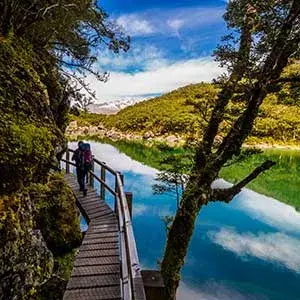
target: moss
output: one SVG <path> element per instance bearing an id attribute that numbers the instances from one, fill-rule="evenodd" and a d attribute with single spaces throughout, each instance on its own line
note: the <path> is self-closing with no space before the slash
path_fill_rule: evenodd
<path id="1" fill-rule="evenodd" d="M 46 246 L 39 231 L 33 229 L 33 223 L 31 206 L 29 195 L 25 193 L 18 193 L 0 197 L 0 240 L 1 240 L 0 255 L 1 296 L 5 299 L 35 299 L 35 295 L 40 284 L 46 280 L 51 276 L 53 267 L 53 258 L 51 253 Z"/>
<path id="2" fill-rule="evenodd" d="M 55 273 L 60 277 L 66 280 L 69 280 L 71 273 L 73 269 L 74 264 L 74 260 L 77 253 L 78 252 L 77 249 L 76 249 L 71 250 L 71 251 L 61 255 L 55 257 Z"/>
<path id="3" fill-rule="evenodd" d="M 16 190 L 29 183 L 36 180 L 41 180 L 43 173 L 50 163 L 54 148 L 52 143 L 54 138 L 53 133 L 47 127 L 38 127 L 32 124 L 26 124 L 6 123 L 0 130 L 0 151 L 2 154 L 0 160 L 0 167 L 2 171 L 0 175 L 0 193 L 12 191 Z"/>
<path id="4" fill-rule="evenodd" d="M 9 40 L 0 40 L 0 184 L 0 294 L 6 299 L 37 299 L 42 284 L 52 276 L 53 268 L 53 256 L 49 248 L 55 254 L 68 251 L 79 244 L 81 240 L 81 235 L 74 197 L 61 176 L 52 174 L 49 176 L 50 169 L 55 167 L 56 158 L 67 144 L 63 132 L 67 119 L 68 101 L 62 100 L 61 83 L 59 75 L 52 60 L 47 57 L 41 57 L 25 42 L 12 36 Z"/>
<path id="5" fill-rule="evenodd" d="M 37 209 L 35 221 L 38 228 L 41 228 L 42 233 L 45 238 L 47 245 L 54 255 L 60 255 L 66 253 L 81 244 L 82 236 L 80 229 L 80 220 L 76 205 L 76 201 L 73 193 L 64 180 L 62 175 L 57 173 L 51 173 L 47 185 L 36 184 L 31 186 L 30 193 Z"/>
<path id="6" fill-rule="evenodd" d="M 0 150 L 1 154 L 0 163 L 0 194 L 15 192 L 33 181 L 37 182 L 45 179 L 53 161 L 56 149 L 64 146 L 65 140 L 61 131 L 55 122 L 55 118 L 51 110 L 50 102 L 47 91 L 47 87 L 43 82 L 48 74 L 43 73 L 40 61 L 29 45 L 22 41 L 11 40 L 9 41 L 5 40 L 0 43 L 0 110 L 1 114 L 0 125 Z"/>

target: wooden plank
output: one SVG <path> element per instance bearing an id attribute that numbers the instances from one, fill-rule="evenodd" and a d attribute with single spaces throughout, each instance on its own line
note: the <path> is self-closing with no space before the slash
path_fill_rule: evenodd
<path id="1" fill-rule="evenodd" d="M 115 215 L 110 211 L 112 210 L 107 210 L 103 211 L 99 211 L 94 213 L 90 213 L 88 214 L 90 219 L 92 220 L 93 219 L 102 219 L 100 218 L 104 219 L 112 217 L 115 218 Z"/>
<path id="2" fill-rule="evenodd" d="M 75 268 L 72 274 L 72 277 L 90 275 L 96 275 L 115 274 L 119 274 L 120 272 L 120 266 L 118 265 L 104 265 L 100 266 L 83 266 L 79 267 L 79 266 Z"/>
<path id="3" fill-rule="evenodd" d="M 82 245 L 95 244 L 103 244 L 112 243 L 116 243 L 118 242 L 118 238 L 116 237 L 107 237 L 109 238 L 104 238 L 88 239 L 84 239 Z"/>
<path id="4" fill-rule="evenodd" d="M 87 199 L 80 199 L 79 201 L 82 206 L 88 205 L 86 206 L 97 205 L 105 205 L 105 203 L 101 202 L 103 201 L 99 199 L 101 198 L 91 198 Z"/>
<path id="5" fill-rule="evenodd" d="M 115 214 L 110 214 L 112 215 L 108 215 L 101 217 L 100 216 L 98 217 L 93 219 L 93 221 L 98 222 L 98 221 L 102 223 L 103 224 L 117 224 L 117 220 L 116 219 Z"/>
<path id="6" fill-rule="evenodd" d="M 86 241 L 87 240 L 92 239 L 98 239 L 102 238 L 113 237 L 118 238 L 119 234 L 118 232 L 103 232 L 91 233 L 87 232 L 85 236 Z"/>
<path id="7" fill-rule="evenodd" d="M 119 258 L 119 250 L 117 249 L 101 249 L 99 250 L 94 250 L 80 251 L 76 257 L 77 258 L 81 258 L 98 257 L 103 257 L 114 256 L 118 256 Z"/>
<path id="8" fill-rule="evenodd" d="M 108 205 L 101 199 L 94 189 L 89 188 L 86 198 L 79 192 L 75 176 L 68 174 L 65 177 L 70 186 L 74 192 L 80 209 L 89 222 L 89 227 L 84 238 L 78 254 L 74 263 L 74 267 L 71 278 L 68 284 L 64 299 L 80 300 L 121 299 L 121 294 L 123 300 L 145 300 L 145 294 L 136 248 L 128 205 L 125 195 L 123 186 L 122 175 L 113 171 L 116 176 L 116 184 L 119 195 L 117 195 L 118 209 L 118 214 L 119 220 L 117 220 L 116 215 Z M 92 172 L 91 175 L 106 187 L 110 192 L 115 193 L 102 179 Z M 120 279 L 121 269 L 123 274 L 122 290 L 121 292 Z M 120 250 L 122 254 L 122 269 L 120 262 Z M 120 249 L 120 228 L 121 230 L 121 238 L 122 246 Z M 109 167 L 104 168 L 109 171 Z"/>
<path id="9" fill-rule="evenodd" d="M 81 203 L 84 207 L 86 209 L 91 209 L 95 207 L 95 208 L 98 207 L 102 207 L 109 208 L 109 206 L 105 203 L 99 199 L 99 202 L 98 200 L 96 201 L 81 201 Z"/>
<path id="10" fill-rule="evenodd" d="M 79 266 L 83 266 L 100 265 L 112 265 L 116 264 L 118 265 L 120 264 L 119 257 L 113 256 L 111 257 L 99 257 L 93 258 L 95 257 L 89 258 L 79 258 L 75 260 L 74 265 L 75 267 Z"/>
<path id="11" fill-rule="evenodd" d="M 107 274 L 103 275 L 93 275 L 89 276 L 71 277 L 67 285 L 67 290 L 73 289 L 92 288 L 104 287 L 113 286 L 119 286 L 119 274 Z"/>
<path id="12" fill-rule="evenodd" d="M 79 251 L 93 250 L 108 249 L 119 249 L 119 247 L 118 243 L 113 243 L 101 244 L 97 243 L 99 244 L 91 244 L 81 245 L 79 249 Z"/>
<path id="13" fill-rule="evenodd" d="M 116 224 L 112 224 L 108 225 L 104 224 L 102 225 L 98 225 L 93 227 L 89 227 L 87 231 L 88 234 L 94 234 L 98 232 L 119 232 Z"/>
<path id="14" fill-rule="evenodd" d="M 111 216 L 109 215 L 113 216 L 113 214 L 111 210 L 107 208 L 103 208 L 99 207 L 97 209 L 91 210 L 87 210 L 87 214 L 88 214 L 90 219 L 93 219 L 98 217 Z"/>
<path id="15" fill-rule="evenodd" d="M 113 286 L 115 287 L 111 287 L 95 288 L 85 289 L 67 290 L 64 296 L 63 300 L 109 300 L 113 299 L 114 300 L 121 299 L 121 292 L 119 287 L 117 286 Z"/>
<path id="16" fill-rule="evenodd" d="M 115 216 L 111 217 L 101 218 L 94 219 L 92 223 L 96 225 L 96 224 L 99 225 L 115 225 L 113 224 L 117 225 L 117 221 Z"/>

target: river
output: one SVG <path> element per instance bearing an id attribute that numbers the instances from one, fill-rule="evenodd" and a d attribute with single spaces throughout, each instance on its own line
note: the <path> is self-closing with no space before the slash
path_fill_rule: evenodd
<path id="1" fill-rule="evenodd" d="M 178 295 L 178 300 L 300 300 L 300 213 L 290 206 L 245 188 L 230 204 L 218 203 L 212 203 L 202 208 L 197 220 L 195 229 L 183 270 L 181 284 Z M 93 153 L 98 159 L 105 161 L 113 168 L 123 173 L 125 178 L 125 190 L 133 193 L 133 225 L 141 266 L 146 269 L 157 268 L 157 262 L 162 258 L 166 237 L 165 226 L 161 218 L 167 215 L 174 215 L 176 207 L 176 200 L 171 195 L 153 195 L 152 186 L 157 171 L 132 159 L 119 151 L 111 145 L 91 142 Z M 224 181 L 220 180 L 214 184 L 221 186 L 228 184 Z M 75 148 L 77 143 L 70 143 L 70 148 Z M 112 206 L 113 199 L 107 200 Z M 112 183 L 112 177 L 107 179 Z"/>

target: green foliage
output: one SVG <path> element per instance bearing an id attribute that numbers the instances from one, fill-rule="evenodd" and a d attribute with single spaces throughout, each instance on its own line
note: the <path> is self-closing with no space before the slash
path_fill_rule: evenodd
<path id="1" fill-rule="evenodd" d="M 17 36 L 26 40 L 41 52 L 49 52 L 59 60 L 66 56 L 66 61 L 63 63 L 88 68 L 98 59 L 91 54 L 91 50 L 102 44 L 108 44 L 109 48 L 116 52 L 120 49 L 128 50 L 129 37 L 123 35 L 117 31 L 115 26 L 107 20 L 108 15 L 99 5 L 97 1 L 89 0 L 85 1 L 77 0 L 63 0 L 56 3 L 49 0 L 31 2 L 33 1 L 14 0 L 10 1 L 2 1 L 0 4 L 0 35 L 6 38 L 13 36 Z"/>
<path id="2" fill-rule="evenodd" d="M 282 75 L 283 81 L 280 87 L 281 87 L 280 91 L 278 93 L 278 103 L 286 105 L 295 105 L 300 106 L 300 61 L 294 60 L 292 60 L 290 64 L 285 70 Z M 284 82 L 284 81 L 290 78 L 290 82 Z"/>
<path id="3" fill-rule="evenodd" d="M 72 270 L 73 270 L 74 262 L 75 257 L 78 252 L 78 249 L 73 249 L 71 251 L 61 255 L 55 257 L 55 263 L 54 268 L 55 266 L 55 272 L 59 277 L 64 279 L 68 281 L 71 276 Z"/>
<path id="4" fill-rule="evenodd" d="M 202 137 L 203 131 L 206 125 L 212 109 L 215 103 L 217 94 L 219 90 L 218 86 L 201 82 L 200 84 L 190 85 L 156 98 L 133 105 L 122 110 L 118 114 L 108 116 L 96 114 L 83 113 L 79 116 L 72 116 L 72 120 L 76 120 L 79 126 L 103 126 L 108 129 L 115 128 L 120 131 L 125 132 L 131 132 L 142 135 L 147 132 L 151 132 L 156 136 L 176 134 L 183 137 L 189 141 L 194 141 Z M 247 142 L 251 144 L 267 143 L 288 144 L 299 144 L 300 140 L 300 120 L 298 117 L 300 110 L 296 103 L 286 98 L 285 103 L 282 99 L 284 89 L 280 90 L 269 95 L 262 106 L 252 132 Z M 244 104 L 234 99 L 228 106 L 218 134 L 220 138 L 225 136 L 233 122 L 244 108 Z"/>
<path id="5" fill-rule="evenodd" d="M 82 237 L 81 235 L 79 217 L 77 210 L 75 198 L 70 188 L 66 183 L 61 174 L 54 173 L 50 175 L 49 182 L 45 185 L 36 184 L 31 186 L 30 191 L 31 196 L 37 208 L 36 217 L 36 226 L 41 229 L 43 235 L 46 241 L 48 248 L 56 255 L 65 253 L 80 245 Z"/>
<path id="6" fill-rule="evenodd" d="M 13 46 L 10 42 L 6 41 L 0 43 L 0 109 L 1 113 L 0 126 L 0 149 L 1 153 L 0 164 L 0 194 L 16 191 L 25 185 L 32 181 L 40 180 L 42 181 L 52 164 L 55 147 L 65 142 L 62 133 L 57 126 L 49 108 L 49 99 L 47 93 L 45 93 L 45 85 L 41 82 L 41 78 L 35 69 L 36 65 L 35 56 L 30 47 L 24 43 L 17 43 Z M 8 60 L 11 64 L 6 64 Z"/>
<path id="7" fill-rule="evenodd" d="M 282 150 L 266 150 L 261 154 L 256 154 L 249 157 L 242 162 L 223 168 L 221 172 L 221 177 L 233 183 L 237 182 L 245 177 L 258 166 L 268 159 L 276 162 L 276 165 L 249 184 L 248 187 L 260 193 L 274 198 L 293 206 L 300 211 L 300 200 L 299 196 L 300 190 L 299 180 L 300 172 L 300 151 Z"/>

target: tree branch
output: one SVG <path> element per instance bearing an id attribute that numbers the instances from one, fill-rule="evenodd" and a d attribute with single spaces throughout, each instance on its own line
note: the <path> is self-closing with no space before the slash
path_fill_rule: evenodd
<path id="1" fill-rule="evenodd" d="M 243 188 L 252 181 L 256 178 L 262 173 L 268 170 L 276 164 L 276 163 L 270 160 L 267 160 L 253 171 L 253 172 L 241 181 L 235 185 L 230 188 L 224 189 L 213 189 L 210 201 L 222 201 L 228 203 L 239 193 L 240 193 L 241 189 Z"/>

